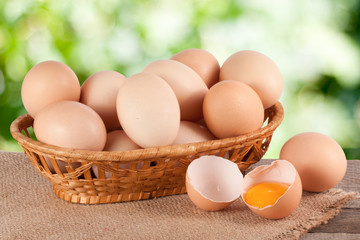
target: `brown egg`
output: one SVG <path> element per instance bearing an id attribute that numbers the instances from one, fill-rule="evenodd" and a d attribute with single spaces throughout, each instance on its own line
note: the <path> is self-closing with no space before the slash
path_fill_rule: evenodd
<path id="1" fill-rule="evenodd" d="M 123 130 L 115 130 L 108 133 L 107 136 L 106 144 L 103 150 L 104 151 L 125 151 L 139 149 L 142 148 L 139 146 L 130 139 Z M 98 169 L 97 165 L 93 165 L 92 168 L 94 173 L 97 178 L 99 178 Z M 129 169 L 130 167 L 130 163 L 125 163 L 123 164 L 119 164 L 119 167 L 122 168 Z M 107 171 L 105 171 L 105 178 L 110 178 L 112 177 L 112 173 Z M 138 163 L 138 167 L 136 168 L 141 168 L 143 164 L 142 163 Z"/>
<path id="2" fill-rule="evenodd" d="M 117 97 L 117 113 L 122 127 L 126 133 L 135 143 L 144 148 L 150 147 L 154 147 L 172 144 L 176 137 L 179 129 L 180 121 L 180 108 L 175 94 L 169 85 L 161 78 L 157 75 L 143 72 L 132 76 L 125 82 L 119 90 Z"/>
<path id="3" fill-rule="evenodd" d="M 191 201 L 198 207 L 207 211 L 218 211 L 228 206 L 240 197 L 241 193 L 241 187 L 243 179 L 243 176 L 238 167 L 235 163 L 223 158 L 216 156 L 209 156 L 205 155 L 192 161 L 189 165 L 186 172 L 186 187 L 187 193 Z"/>
<path id="4" fill-rule="evenodd" d="M 252 88 L 245 84 L 234 80 L 225 80 L 227 81 L 222 81 L 216 84 L 209 90 L 204 99 L 203 108 L 204 117 L 206 124 L 211 132 L 218 138 L 224 138 L 233 137 L 248 133 L 258 129 L 262 126 L 264 119 L 264 110 L 260 98 Z"/>
<path id="5" fill-rule="evenodd" d="M 80 102 L 81 102 L 89 106 L 97 112 L 103 120 L 107 129 L 109 130 L 114 129 L 120 127 L 120 123 L 117 116 L 116 109 L 116 99 L 118 91 L 121 85 L 126 81 L 126 77 L 119 73 L 115 71 L 101 71 L 92 75 L 85 81 L 81 87 L 81 95 Z"/>
<path id="6" fill-rule="evenodd" d="M 245 175 L 242 186 L 242 198 L 247 206 L 256 214 L 265 218 L 272 219 L 278 219 L 283 218 L 291 214 L 297 207 L 301 201 L 302 193 L 302 187 L 300 178 L 294 166 L 289 162 L 285 160 L 277 160 L 268 165 L 263 165 L 256 168 L 247 174 Z M 252 192 L 252 196 L 247 198 L 246 195 L 254 187 L 264 183 L 268 185 L 258 188 Z M 268 183 L 278 186 L 285 185 L 286 189 L 278 195 L 279 187 L 271 187 Z M 263 205 L 262 207 L 252 205 L 252 204 Z M 272 198 L 276 197 L 276 199 Z"/>
<path id="7" fill-rule="evenodd" d="M 205 50 L 201 49 L 191 48 L 193 49 L 187 49 L 177 53 L 170 59 L 178 61 L 186 65 L 194 70 L 203 80 L 207 86 L 209 88 L 219 81 L 219 75 L 220 67 L 218 62 L 216 58 L 209 52 Z"/>
<path id="8" fill-rule="evenodd" d="M 52 103 L 65 100 L 79 101 L 80 95 L 80 85 L 77 77 L 73 71 L 66 65 L 60 62 L 54 61 L 45 61 L 34 66 L 26 75 L 23 81 L 21 91 L 21 95 L 24 106 L 29 114 L 34 118 L 39 111 L 46 106 Z"/>
<path id="9" fill-rule="evenodd" d="M 280 152 L 280 158 L 285 159 L 292 163 L 297 170 L 300 176 L 304 190 L 312 192 L 320 192 L 325 191 L 337 185 L 343 178 L 346 172 L 347 164 L 346 157 L 340 145 L 333 139 L 323 134 L 314 132 L 304 132 L 306 133 L 301 133 L 289 139 L 283 146 Z"/>
<path id="10" fill-rule="evenodd" d="M 275 104 L 279 99 L 282 93 L 283 87 L 283 79 L 280 71 L 276 64 L 268 57 L 261 53 L 254 51 L 239 51 L 228 58 L 223 64 L 220 70 L 220 81 L 225 80 L 236 80 L 249 85 L 257 92 L 261 99 L 265 109 Z"/>
<path id="11" fill-rule="evenodd" d="M 203 115 L 202 112 L 202 106 L 203 100 L 205 95 L 208 90 L 207 86 L 197 73 L 189 67 L 177 61 L 173 60 L 158 60 L 149 64 L 144 68 L 143 72 L 152 73 L 157 75 L 164 79 L 170 86 L 175 93 L 178 100 L 180 106 L 181 116 L 181 120 L 195 121 L 201 119 Z"/>
<path id="12" fill-rule="evenodd" d="M 207 141 L 215 139 L 215 137 L 211 134 L 207 128 L 199 124 L 193 122 L 185 121 L 181 121 L 180 123 L 180 127 L 176 138 L 173 144 L 183 144 L 199 142 Z"/>
<path id="13" fill-rule="evenodd" d="M 131 140 L 126 134 L 123 130 L 114 130 L 116 131 L 112 131 L 107 134 L 107 139 L 106 144 L 103 150 L 104 151 L 124 151 L 131 150 L 140 149 L 141 147 Z"/>
<path id="14" fill-rule="evenodd" d="M 36 116 L 34 120 L 34 132 L 38 141 L 56 146 L 76 149 L 100 151 L 104 148 L 106 141 L 106 128 L 100 116 L 91 108 L 81 103 L 73 101 L 60 101 L 47 106 L 40 111 Z"/>

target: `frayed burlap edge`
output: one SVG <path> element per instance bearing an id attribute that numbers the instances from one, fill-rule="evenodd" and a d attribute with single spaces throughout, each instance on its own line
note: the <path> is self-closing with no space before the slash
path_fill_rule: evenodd
<path id="1" fill-rule="evenodd" d="M 313 216 L 305 222 L 301 223 L 290 229 L 288 231 L 277 236 L 275 239 L 297 239 L 299 238 L 313 228 L 320 226 L 322 224 L 326 224 L 329 220 L 333 218 L 339 214 L 343 205 L 345 205 L 348 201 L 359 197 L 359 193 L 354 191 L 350 192 L 347 192 L 341 189 L 331 189 L 326 193 L 333 196 L 337 195 L 341 195 L 343 197 L 330 206 L 320 210 L 317 214 Z"/>

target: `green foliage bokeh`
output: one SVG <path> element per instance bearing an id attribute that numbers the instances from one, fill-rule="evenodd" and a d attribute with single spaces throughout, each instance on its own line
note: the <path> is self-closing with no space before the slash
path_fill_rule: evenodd
<path id="1" fill-rule="evenodd" d="M 339 142 L 345 151 L 348 159 L 360 158 L 360 23 L 360 4 L 356 1 L 293 1 L 285 3 L 281 1 L 244 1 L 226 0 L 222 1 L 208 0 L 193 1 L 189 0 L 163 1 L 128 0 L 122 1 L 68 1 L 5 0 L 0 2 L 0 149 L 7 151 L 22 151 L 11 136 L 9 129 L 11 122 L 19 116 L 26 113 L 21 100 L 21 83 L 28 70 L 37 63 L 47 60 L 57 60 L 63 62 L 72 68 L 77 75 L 81 83 L 90 75 L 101 70 L 116 70 L 127 76 L 137 73 L 150 62 L 162 58 L 168 58 L 177 52 L 187 48 L 203 48 L 213 53 L 221 63 L 234 52 L 246 49 L 256 50 L 265 53 L 277 63 L 284 76 L 284 93 L 281 99 L 285 109 L 285 119 L 274 135 L 267 157 L 276 158 L 283 143 L 291 136 L 302 131 L 319 131 L 329 135 Z"/>

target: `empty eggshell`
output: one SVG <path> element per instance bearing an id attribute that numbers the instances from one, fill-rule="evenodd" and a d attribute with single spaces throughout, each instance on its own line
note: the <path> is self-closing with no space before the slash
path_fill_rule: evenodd
<path id="1" fill-rule="evenodd" d="M 180 127 L 176 138 L 173 144 L 183 144 L 199 142 L 207 141 L 215 139 L 215 137 L 211 134 L 207 128 L 197 123 L 192 122 L 188 121 L 181 121 L 180 123 Z"/>
<path id="2" fill-rule="evenodd" d="M 244 180 L 242 186 L 242 191 L 241 196 L 247 206 L 256 214 L 265 218 L 272 219 L 278 219 L 283 218 L 287 216 L 293 212 L 299 204 L 302 196 L 302 187 L 300 178 L 295 168 L 289 161 L 283 160 L 276 160 L 271 163 L 271 165 L 263 165 L 256 168 L 244 176 Z M 252 206 L 245 201 L 245 194 L 254 186 L 263 183 L 277 183 L 289 185 L 288 189 L 286 191 L 273 205 L 269 205 L 263 208 L 259 208 Z"/>
<path id="3" fill-rule="evenodd" d="M 198 207 L 207 211 L 215 211 L 223 209 L 240 197 L 241 191 L 241 185 L 243 180 L 243 176 L 237 165 L 229 160 L 216 156 L 205 155 L 194 160 L 188 166 L 186 174 L 186 187 L 188 195 L 192 202 Z"/>
<path id="4" fill-rule="evenodd" d="M 116 109 L 116 99 L 118 91 L 121 85 L 125 82 L 127 78 L 120 73 L 113 71 L 101 71 L 94 74 L 87 78 L 81 87 L 81 93 L 80 102 L 81 102 L 89 106 L 97 112 L 103 120 L 107 129 L 109 130 L 114 129 L 120 127 L 120 123 L 117 116 Z"/>
<path id="5" fill-rule="evenodd" d="M 321 192 L 329 189 L 337 185 L 343 178 L 346 172 L 347 166 L 347 161 L 344 152 L 339 144 L 333 139 L 323 134 L 315 132 L 305 132 L 296 135 L 289 139 L 283 146 L 280 152 L 280 159 L 286 159 L 294 165 L 298 172 L 302 181 L 303 190 L 314 192 Z"/>
<path id="6" fill-rule="evenodd" d="M 170 145 L 175 139 L 177 135 L 180 123 L 180 110 L 178 101 L 172 89 L 163 79 L 156 75 L 142 72 L 131 76 L 122 86 L 119 90 L 117 97 L 117 112 L 120 123 L 123 129 L 126 133 L 135 143 L 144 148 Z"/>
<path id="7" fill-rule="evenodd" d="M 104 151 L 123 151 L 139 149 L 142 148 L 139 146 L 130 139 L 123 130 L 115 130 L 108 133 L 107 134 L 107 138 L 105 146 L 103 150 Z M 97 178 L 99 177 L 98 171 L 98 167 L 96 165 L 92 165 L 93 171 Z M 129 169 L 130 168 L 130 164 L 120 164 L 119 167 L 121 168 L 125 168 Z M 105 171 L 105 177 L 107 178 L 111 178 L 112 174 L 109 172 Z M 139 163 L 137 168 L 141 168 L 141 164 Z"/>
<path id="8" fill-rule="evenodd" d="M 142 71 L 145 72 L 155 74 L 159 76 L 167 82 L 170 86 L 174 92 L 178 100 L 180 106 L 181 116 L 181 120 L 195 121 L 201 119 L 203 115 L 202 112 L 202 105 L 204 97 L 208 89 L 204 82 L 196 72 L 186 65 L 174 60 L 157 60 L 147 65 Z"/>
<path id="9" fill-rule="evenodd" d="M 171 59 L 178 61 L 188 66 L 194 70 L 203 80 L 207 86 L 209 88 L 219 81 L 219 74 L 220 68 L 219 64 L 216 58 L 209 52 L 205 50 L 201 49 L 191 48 L 193 49 L 186 49 L 175 54 Z"/>
<path id="10" fill-rule="evenodd" d="M 79 101 L 80 95 L 80 84 L 76 75 L 68 66 L 63 63 L 56 61 L 44 61 L 32 67 L 26 75 L 23 81 L 21 91 L 21 95 L 24 106 L 29 114 L 34 118 L 41 109 L 52 103 L 66 100 Z"/>
<path id="11" fill-rule="evenodd" d="M 281 96 L 283 88 L 283 79 L 280 71 L 276 64 L 268 57 L 261 53 L 254 51 L 240 51 L 230 56 L 223 64 L 220 70 L 220 81 L 225 80 L 236 80 L 249 85 L 257 92 L 261 99 L 265 109 L 275 104 Z"/>

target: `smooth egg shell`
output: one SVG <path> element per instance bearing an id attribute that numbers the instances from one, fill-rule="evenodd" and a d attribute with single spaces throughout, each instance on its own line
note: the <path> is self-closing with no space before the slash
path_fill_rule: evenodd
<path id="1" fill-rule="evenodd" d="M 94 74 L 87 78 L 81 87 L 81 93 L 80 102 L 81 102 L 89 106 L 97 112 L 103 120 L 107 129 L 109 130 L 114 129 L 120 127 L 120 123 L 117 116 L 116 109 L 116 100 L 118 91 L 121 86 L 126 80 L 127 78 L 120 73 L 113 71 L 101 71 Z"/>
<path id="2" fill-rule="evenodd" d="M 192 122 L 188 121 L 181 121 L 180 123 L 180 127 L 176 138 L 173 144 L 183 144 L 199 142 L 207 141 L 215 139 L 215 138 L 210 132 L 207 128 L 197 123 Z"/>
<path id="3" fill-rule="evenodd" d="M 205 50 L 201 49 L 191 48 L 193 49 L 186 49 L 175 54 L 171 59 L 178 61 L 186 65 L 195 71 L 203 80 L 207 86 L 209 88 L 219 81 L 219 76 L 220 66 L 216 58 L 209 52 Z"/>
<path id="4" fill-rule="evenodd" d="M 264 119 L 264 109 L 259 97 L 253 89 L 244 83 L 232 80 L 227 80 L 215 84 L 207 93 L 204 99 L 203 108 L 204 118 L 207 126 L 212 133 L 218 138 L 224 138 L 233 137 L 252 132 L 262 127 Z"/>
<path id="5" fill-rule="evenodd" d="M 173 60 L 157 60 L 147 65 L 143 70 L 143 72 L 152 73 L 158 75 L 168 83 L 174 92 L 178 100 L 180 106 L 181 116 L 181 120 L 195 121 L 201 119 L 203 115 L 202 112 L 202 108 L 203 100 L 205 95 L 208 90 L 207 86 L 197 73 L 189 67 L 177 61 Z"/>
<path id="6" fill-rule="evenodd" d="M 283 79 L 280 71 L 276 64 L 270 58 L 263 54 L 255 51 L 248 51 L 240 51 L 230 56 L 223 64 L 220 70 L 220 81 L 227 80 L 236 80 L 249 85 L 257 92 L 261 99 L 265 109 L 270 107 L 278 101 L 282 93 L 283 87 Z"/>
<path id="7" fill-rule="evenodd" d="M 347 161 L 344 152 L 339 144 L 331 138 L 323 134 L 314 132 L 305 132 L 296 135 L 289 139 L 283 146 L 280 152 L 280 159 L 286 159 L 294 165 L 298 172 L 302 181 L 303 190 L 314 192 L 320 192 L 325 191 L 337 185 L 342 180 L 345 175 L 347 167 Z"/>
<path id="8" fill-rule="evenodd" d="M 236 164 L 226 159 L 216 156 L 205 155 L 194 160 L 188 166 L 186 174 L 186 187 L 188 195 L 192 202 L 198 207 L 207 211 L 215 211 L 223 209 L 240 197 L 241 191 L 241 187 L 243 176 Z"/>
<path id="9" fill-rule="evenodd" d="M 48 105 L 38 113 L 34 120 L 34 132 L 38 141 L 61 147 L 76 149 L 99 151 L 103 150 L 106 142 L 106 128 L 100 116 L 91 108 L 81 103 L 72 101 L 61 101 Z"/>
<path id="10" fill-rule="evenodd" d="M 265 218 L 272 219 L 278 219 L 283 218 L 289 215 L 296 209 L 300 202 L 302 195 L 302 187 L 300 178 L 294 166 L 289 162 L 285 160 L 276 160 L 271 163 L 271 165 L 266 165 L 260 166 L 251 171 L 245 175 L 244 180 L 242 186 L 242 192 L 241 196 L 247 206 L 256 214 Z M 259 209 L 248 204 L 244 199 L 244 194 L 252 187 L 258 184 L 267 182 L 276 183 L 282 183 L 290 185 L 288 189 L 273 205 L 264 207 Z"/>
<path id="11" fill-rule="evenodd" d="M 24 79 L 22 84 L 21 93 L 22 101 L 27 112 L 34 118 L 41 109 L 52 103 L 66 100 L 79 101 L 80 95 L 80 84 L 76 75 L 68 66 L 60 62 L 54 61 L 45 61 L 36 65 L 29 70 Z"/>
<path id="12" fill-rule="evenodd" d="M 107 138 L 105 146 L 103 150 L 104 151 L 125 151 L 139 149 L 142 148 L 139 146 L 129 138 L 123 130 L 115 130 L 108 133 L 107 134 Z M 95 165 L 92 166 L 94 174 L 98 178 L 99 178 L 98 167 Z M 125 164 L 119 164 L 119 167 L 122 168 L 129 169 L 131 164 L 127 163 L 123 163 Z M 105 176 L 100 176 L 101 178 L 105 177 L 107 178 L 111 178 L 112 174 L 113 173 L 105 171 Z M 141 168 L 142 164 L 139 163 L 137 168 Z"/>
<path id="13" fill-rule="evenodd" d="M 122 86 L 119 90 L 117 97 L 117 101 L 116 105 L 118 118 L 122 127 L 126 133 L 135 143 L 144 148 L 171 145 L 178 133 L 180 122 L 180 110 L 178 101 L 172 89 L 163 79 L 156 75 L 142 72 L 131 76 Z"/>

